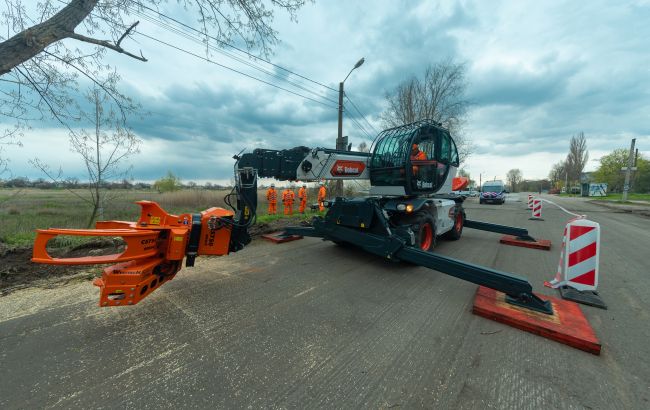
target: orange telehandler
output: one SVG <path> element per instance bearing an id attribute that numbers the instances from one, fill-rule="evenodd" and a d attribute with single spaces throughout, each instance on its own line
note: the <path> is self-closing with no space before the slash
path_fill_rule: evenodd
<path id="1" fill-rule="evenodd" d="M 524 278 L 433 253 L 437 238 L 460 239 L 464 227 L 513 235 L 524 241 L 535 241 L 525 229 L 468 220 L 463 205 L 465 197 L 455 194 L 468 180 L 454 179 L 459 163 L 456 146 L 448 131 L 434 121 L 421 121 L 382 131 L 375 140 L 372 153 L 341 151 L 319 148 L 298 147 L 287 150 L 256 149 L 251 153 L 235 156 L 235 186 L 225 201 L 233 209 L 212 208 L 197 214 L 170 215 L 153 202 L 140 201 L 141 213 L 137 222 L 110 221 L 97 223 L 95 230 L 59 229 L 38 230 L 34 246 L 33 262 L 53 264 L 116 264 L 104 269 L 102 276 L 93 283 L 100 288 L 100 306 L 134 305 L 165 282 L 174 278 L 186 257 L 186 266 L 192 266 L 197 255 L 223 255 L 243 249 L 252 240 L 247 230 L 255 221 L 258 177 L 269 177 L 281 180 L 317 181 L 324 179 L 370 179 L 370 196 L 359 198 L 337 198 L 331 202 L 326 216 L 313 218 L 311 227 L 287 228 L 287 233 L 318 237 L 338 243 L 349 243 L 392 261 L 404 261 L 423 266 L 484 286 L 504 292 L 509 303 L 548 314 L 553 312 L 551 304 L 532 293 L 532 285 Z M 122 237 L 127 247 L 122 254 L 76 258 L 53 258 L 47 253 L 46 242 L 58 235 L 105 236 Z"/>

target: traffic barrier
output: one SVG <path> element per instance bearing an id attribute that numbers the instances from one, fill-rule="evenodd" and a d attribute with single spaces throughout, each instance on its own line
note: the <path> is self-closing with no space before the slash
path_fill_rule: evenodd
<path id="1" fill-rule="evenodd" d="M 545 282 L 546 286 L 559 289 L 563 298 L 606 309 L 606 306 L 596 291 L 598 285 L 600 240 L 600 228 L 599 224 L 584 218 L 574 218 L 567 223 L 564 231 L 562 247 L 556 277 L 551 282 Z"/>
<path id="2" fill-rule="evenodd" d="M 533 195 L 529 194 L 528 193 L 527 208 L 528 209 L 533 209 L 533 202 L 534 198 Z"/>
<path id="3" fill-rule="evenodd" d="M 530 220 L 534 220 L 543 221 L 542 216 L 542 200 L 538 199 L 533 199 L 532 216 L 528 219 Z"/>

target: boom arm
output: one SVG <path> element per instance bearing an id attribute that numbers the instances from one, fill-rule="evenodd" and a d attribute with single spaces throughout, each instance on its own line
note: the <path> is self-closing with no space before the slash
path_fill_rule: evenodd
<path id="1" fill-rule="evenodd" d="M 235 158 L 238 160 L 236 167 L 240 172 L 245 169 L 257 170 L 259 176 L 285 180 L 315 181 L 323 180 L 360 179 L 369 179 L 369 161 L 371 154 L 362 152 L 342 151 L 320 148 L 312 149 L 302 146 L 286 150 L 255 149 L 252 153 L 247 153 Z"/>

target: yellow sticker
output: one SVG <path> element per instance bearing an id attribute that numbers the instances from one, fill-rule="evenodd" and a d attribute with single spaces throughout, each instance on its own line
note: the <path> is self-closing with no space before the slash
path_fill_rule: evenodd
<path id="1" fill-rule="evenodd" d="M 149 223 L 152 225 L 159 225 L 160 223 L 160 217 L 154 216 L 152 216 Z"/>
<path id="2" fill-rule="evenodd" d="M 174 239 L 174 241 L 183 241 L 183 237 L 181 236 L 175 236 Z"/>
<path id="3" fill-rule="evenodd" d="M 246 206 L 245 205 L 244 212 L 245 217 L 248 217 L 250 213 L 249 208 Z"/>

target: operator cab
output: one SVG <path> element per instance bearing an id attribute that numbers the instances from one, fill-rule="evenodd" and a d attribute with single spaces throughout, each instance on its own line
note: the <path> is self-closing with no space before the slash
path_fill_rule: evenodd
<path id="1" fill-rule="evenodd" d="M 378 135 L 370 163 L 371 194 L 384 195 L 398 195 L 407 196 L 432 194 L 438 192 L 445 193 L 451 189 L 444 189 L 455 175 L 459 162 L 457 148 L 448 131 L 439 124 L 429 120 L 425 120 L 385 130 Z"/>

